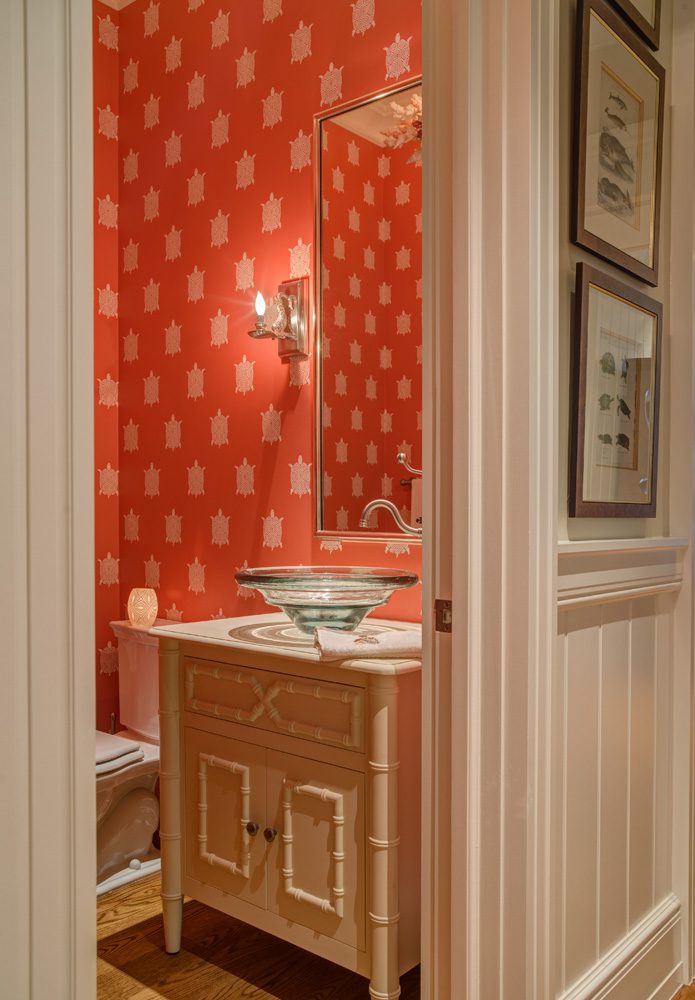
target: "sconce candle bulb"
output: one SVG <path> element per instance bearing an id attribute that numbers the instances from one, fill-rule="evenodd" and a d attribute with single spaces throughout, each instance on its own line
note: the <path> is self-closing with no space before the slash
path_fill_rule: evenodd
<path id="1" fill-rule="evenodd" d="M 288 361 L 293 357 L 308 357 L 308 279 L 302 278 L 281 283 L 277 294 L 267 304 L 261 292 L 257 292 L 255 301 L 256 321 L 254 329 L 249 331 L 249 335 L 255 339 L 273 338 L 277 341 L 279 355 L 282 361 Z"/>

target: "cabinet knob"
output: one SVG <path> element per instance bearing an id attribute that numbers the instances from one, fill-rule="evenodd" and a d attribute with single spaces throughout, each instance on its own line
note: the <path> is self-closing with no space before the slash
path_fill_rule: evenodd
<path id="1" fill-rule="evenodd" d="M 273 828 L 267 827 L 264 831 L 264 837 L 268 843 L 272 843 L 277 835 L 277 830 Z"/>
<path id="2" fill-rule="evenodd" d="M 250 836 L 255 836 L 258 832 L 260 827 L 258 823 L 252 821 L 246 822 L 246 830 Z"/>

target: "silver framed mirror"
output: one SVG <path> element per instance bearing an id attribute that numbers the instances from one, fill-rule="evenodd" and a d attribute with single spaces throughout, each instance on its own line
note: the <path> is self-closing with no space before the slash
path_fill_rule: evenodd
<path id="1" fill-rule="evenodd" d="M 422 403 L 422 176 L 421 164 L 422 82 L 420 77 L 315 117 L 315 265 L 314 269 L 315 379 L 315 463 L 316 529 L 318 534 L 368 539 L 401 537 L 421 527 Z M 372 500 L 386 501 L 373 508 Z"/>

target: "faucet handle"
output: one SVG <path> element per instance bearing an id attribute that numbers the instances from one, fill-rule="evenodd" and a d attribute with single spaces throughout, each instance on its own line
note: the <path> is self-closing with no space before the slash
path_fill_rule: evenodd
<path id="1" fill-rule="evenodd" d="M 407 457 L 404 452 L 399 452 L 397 455 L 397 462 L 400 464 L 411 474 L 418 477 L 422 477 L 423 473 L 422 470 L 415 469 L 410 465 Z"/>

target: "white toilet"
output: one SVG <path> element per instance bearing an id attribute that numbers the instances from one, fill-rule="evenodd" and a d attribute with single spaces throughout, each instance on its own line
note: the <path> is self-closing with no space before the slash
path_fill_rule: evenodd
<path id="1" fill-rule="evenodd" d="M 116 735 L 96 731 L 97 851 L 97 895 L 159 869 L 159 853 L 152 841 L 159 824 L 159 801 L 156 793 L 159 765 L 159 700 L 157 640 L 145 629 L 133 626 L 127 621 L 110 623 L 118 642 L 120 722 L 123 727 Z"/>

